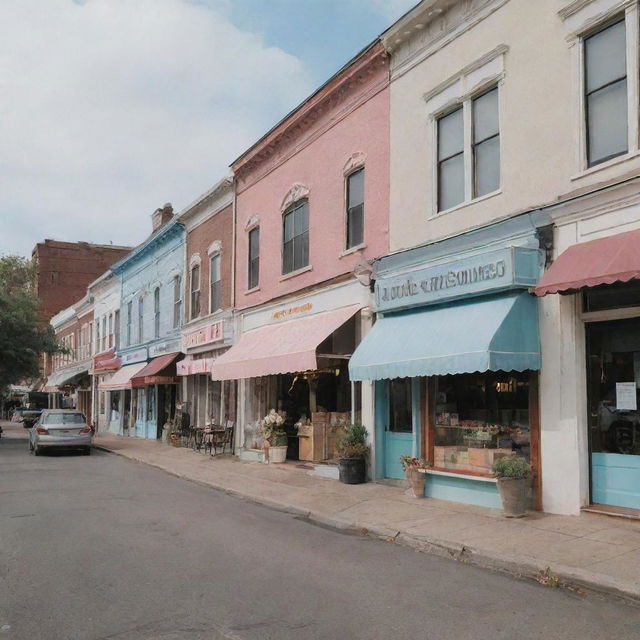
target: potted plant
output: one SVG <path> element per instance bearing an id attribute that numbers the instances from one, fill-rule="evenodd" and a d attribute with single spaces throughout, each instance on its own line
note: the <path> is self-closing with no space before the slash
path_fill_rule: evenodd
<path id="1" fill-rule="evenodd" d="M 402 466 L 412 494 L 414 498 L 423 498 L 424 496 L 426 477 L 424 470 L 431 466 L 428 461 L 408 455 L 400 455 L 400 461 Z"/>
<path id="2" fill-rule="evenodd" d="M 338 456 L 339 478 L 341 482 L 349 484 L 357 484 L 366 482 L 366 458 L 368 454 L 368 447 L 366 443 L 367 430 L 363 425 L 355 424 L 350 424 L 345 426 L 341 433 L 339 434 L 336 447 Z"/>
<path id="3" fill-rule="evenodd" d="M 517 455 L 505 455 L 495 460 L 492 467 L 493 474 L 496 478 L 503 508 L 503 512 L 506 517 L 521 517 L 525 515 L 526 509 L 526 501 L 527 479 L 531 470 L 530 465 L 525 458 Z"/>
<path id="4" fill-rule="evenodd" d="M 262 419 L 261 424 L 262 432 L 264 436 L 265 461 L 276 463 L 283 463 L 286 459 L 288 438 L 286 432 L 281 428 L 285 421 L 286 414 L 283 412 L 278 412 L 272 408 L 267 415 Z"/>

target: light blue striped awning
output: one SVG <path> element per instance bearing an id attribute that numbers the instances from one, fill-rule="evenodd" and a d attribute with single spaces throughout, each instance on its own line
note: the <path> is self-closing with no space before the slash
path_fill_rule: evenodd
<path id="1" fill-rule="evenodd" d="M 386 315 L 378 320 L 351 357 L 349 368 L 351 380 L 373 380 L 492 371 L 519 371 L 540 369 L 541 361 L 536 298 L 528 293 L 522 292 L 490 298 L 484 297 L 445 306 L 423 308 Z"/>

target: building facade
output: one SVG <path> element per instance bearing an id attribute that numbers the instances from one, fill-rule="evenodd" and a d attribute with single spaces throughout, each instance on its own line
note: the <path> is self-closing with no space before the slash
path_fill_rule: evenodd
<path id="1" fill-rule="evenodd" d="M 211 378 L 212 366 L 216 358 L 227 350 L 233 342 L 234 232 L 233 181 L 226 177 L 179 214 L 178 218 L 185 227 L 186 234 L 184 263 L 185 269 L 182 278 L 185 293 L 184 300 L 176 294 L 174 311 L 176 315 L 185 314 L 182 329 L 182 349 L 186 356 L 177 364 L 177 372 L 182 384 L 183 413 L 189 413 L 191 424 L 196 426 L 221 425 L 236 421 L 236 381 L 216 381 Z"/>
<path id="2" fill-rule="evenodd" d="M 355 278 L 356 272 L 368 278 L 369 260 L 387 251 L 388 141 L 388 60 L 378 41 L 353 60 L 232 164 L 236 188 L 235 299 L 238 337 L 234 346 L 212 364 L 214 380 L 239 380 L 237 449 L 242 457 L 260 459 L 263 440 L 259 427 L 261 419 L 271 408 L 286 412 L 289 458 L 319 461 L 334 457 L 327 438 L 331 420 L 349 420 L 352 410 L 361 407 L 360 389 L 352 390 L 347 371 L 348 358 L 372 320 L 367 312 L 370 290 Z M 303 424 L 306 429 L 324 433 L 322 441 L 313 451 L 296 425 Z"/>
<path id="3" fill-rule="evenodd" d="M 107 409 L 110 413 L 110 422 L 119 422 L 121 434 L 150 438 L 161 438 L 164 424 L 174 416 L 178 397 L 178 381 L 175 362 L 181 356 L 180 317 L 174 314 L 175 293 L 184 272 L 184 226 L 174 217 L 171 205 L 166 205 L 152 215 L 153 229 L 151 236 L 124 258 L 112 267 L 120 282 L 120 346 L 117 351 L 120 367 L 109 380 L 99 385 L 98 390 L 108 392 Z"/>

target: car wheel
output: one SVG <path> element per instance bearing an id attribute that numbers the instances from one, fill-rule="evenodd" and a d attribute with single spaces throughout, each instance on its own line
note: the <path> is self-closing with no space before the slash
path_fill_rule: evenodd
<path id="1" fill-rule="evenodd" d="M 89 446 L 87 447 L 86 447 L 84 451 L 84 455 L 91 455 L 91 447 Z"/>

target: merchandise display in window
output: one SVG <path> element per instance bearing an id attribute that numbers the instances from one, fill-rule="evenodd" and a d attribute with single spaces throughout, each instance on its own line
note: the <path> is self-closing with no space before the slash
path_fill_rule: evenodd
<path id="1" fill-rule="evenodd" d="M 480 374 L 467 374 L 438 377 L 436 391 L 434 455 L 434 467 L 443 469 L 491 475 L 492 463 L 499 457 L 516 453 L 530 461 L 529 389 L 529 373 L 488 372 Z"/>

